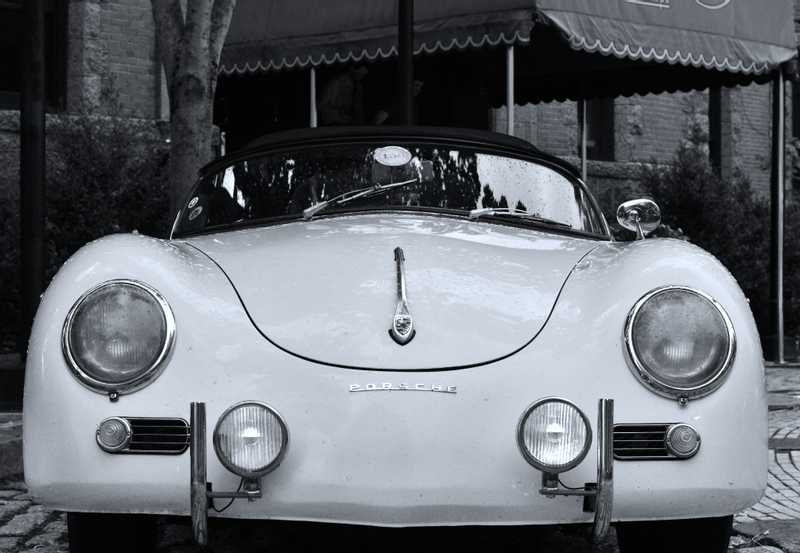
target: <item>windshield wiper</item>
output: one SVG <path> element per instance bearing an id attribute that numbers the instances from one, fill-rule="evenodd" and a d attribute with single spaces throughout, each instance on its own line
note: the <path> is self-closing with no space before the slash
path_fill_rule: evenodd
<path id="1" fill-rule="evenodd" d="M 416 182 L 420 182 L 418 178 L 414 178 L 406 181 L 384 184 L 386 185 L 376 184 L 349 191 L 309 207 L 303 211 L 303 218 L 307 220 L 312 218 L 317 213 L 333 205 L 341 205 L 353 200 L 360 198 L 364 198 L 379 194 L 388 190 L 408 185 Z"/>
<path id="2" fill-rule="evenodd" d="M 477 219 L 486 216 L 510 216 L 523 218 L 535 222 L 559 226 L 566 228 L 572 228 L 571 224 L 566 223 L 538 216 L 523 210 L 499 207 L 495 208 L 489 207 L 487 208 L 479 208 L 469 211 L 469 219 Z"/>

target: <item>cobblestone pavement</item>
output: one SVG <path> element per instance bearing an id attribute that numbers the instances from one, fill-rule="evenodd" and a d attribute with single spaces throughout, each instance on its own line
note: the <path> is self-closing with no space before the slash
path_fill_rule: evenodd
<path id="1" fill-rule="evenodd" d="M 778 447 L 769 451 L 770 460 L 767 489 L 763 498 L 758 504 L 736 517 L 738 522 L 746 522 L 774 520 L 800 520 L 800 412 L 793 410 L 784 410 L 770 412 L 770 440 L 772 445 Z"/>
<path id="2" fill-rule="evenodd" d="M 34 504 L 27 494 L 23 483 L 19 481 L 5 481 L 0 486 L 0 552 L 4 553 L 9 552 L 28 551 L 40 553 L 53 553 L 67 550 L 66 541 L 66 522 L 64 514 L 46 510 L 42 506 Z"/>
<path id="3" fill-rule="evenodd" d="M 0 479 L 22 472 L 21 457 L 21 435 L 22 425 L 21 418 L 17 415 L 0 414 Z"/>

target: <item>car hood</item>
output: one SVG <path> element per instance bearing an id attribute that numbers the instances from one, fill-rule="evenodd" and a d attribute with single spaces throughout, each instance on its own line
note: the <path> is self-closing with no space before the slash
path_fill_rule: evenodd
<path id="1" fill-rule="evenodd" d="M 320 363 L 356 368 L 396 370 L 444 369 L 480 365 L 511 355 L 532 341 L 547 321 L 563 285 L 575 264 L 597 245 L 598 241 L 460 218 L 413 214 L 363 214 L 333 217 L 187 238 L 188 242 L 213 259 L 228 276 L 260 334 L 289 353 Z M 397 273 L 394 252 L 396 246 L 404 250 L 407 296 L 416 334 L 406 346 L 397 344 L 389 334 L 397 302 Z"/>

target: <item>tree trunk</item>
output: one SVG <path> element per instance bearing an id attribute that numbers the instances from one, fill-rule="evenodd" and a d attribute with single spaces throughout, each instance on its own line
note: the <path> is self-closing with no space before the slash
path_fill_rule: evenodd
<path id="1" fill-rule="evenodd" d="M 213 159 L 213 98 L 204 81 L 200 77 L 192 75 L 183 75 L 176 81 L 172 91 L 170 132 L 171 142 L 169 163 L 170 181 L 170 205 L 172 213 L 176 213 L 188 199 L 187 196 L 197 180 L 198 169 Z"/>
<path id="2" fill-rule="evenodd" d="M 170 181 L 170 205 L 173 215 L 182 207 L 197 178 L 198 170 L 213 158 L 213 103 L 221 52 L 237 0 L 152 0 L 158 50 L 164 67 L 169 90 L 171 118 L 170 124 L 171 138 L 169 165 Z"/>

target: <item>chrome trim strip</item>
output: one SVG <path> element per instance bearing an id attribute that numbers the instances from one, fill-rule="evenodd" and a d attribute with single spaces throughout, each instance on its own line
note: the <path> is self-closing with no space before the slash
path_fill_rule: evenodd
<path id="1" fill-rule="evenodd" d="M 687 286 L 677 285 L 667 285 L 650 291 L 638 300 L 628 314 L 625 325 L 624 334 L 624 339 L 629 358 L 633 366 L 629 365 L 631 371 L 642 384 L 658 395 L 682 401 L 706 396 L 720 387 L 728 373 L 735 356 L 736 346 L 735 334 L 732 322 L 721 304 L 708 294 Z M 652 373 L 648 370 L 637 354 L 633 341 L 633 328 L 637 315 L 645 303 L 656 295 L 669 291 L 684 291 L 698 296 L 708 301 L 716 308 L 723 320 L 727 330 L 729 340 L 726 356 L 721 366 L 713 376 L 705 383 L 699 386 L 685 388 L 672 386 L 661 381 Z"/>
<path id="2" fill-rule="evenodd" d="M 645 428 L 649 428 L 654 429 L 646 433 L 661 434 L 665 437 L 668 429 L 672 423 L 620 423 L 613 426 L 614 437 L 616 440 L 617 432 L 644 433 L 625 429 L 634 427 Z M 618 461 L 635 461 L 648 460 L 671 461 L 676 460 L 676 457 L 670 456 L 662 437 L 660 441 L 663 445 L 665 455 L 639 456 L 630 456 L 618 455 L 618 448 L 614 443 L 614 459 Z"/>
<path id="3" fill-rule="evenodd" d="M 595 543 L 604 538 L 609 531 L 613 510 L 613 497 L 614 493 L 613 478 L 613 437 L 614 415 L 614 399 L 600 399 L 598 404 L 597 443 L 597 491 L 595 507 L 595 515 L 592 536 Z"/>
<path id="4" fill-rule="evenodd" d="M 389 332 L 392 338 L 400 345 L 405 345 L 411 341 L 415 334 L 413 319 L 408 306 L 406 291 L 405 268 L 405 263 L 404 252 L 400 247 L 396 247 L 394 251 L 394 256 L 396 265 L 397 285 L 397 294 L 398 300 L 392 323 Z"/>
<path id="5" fill-rule="evenodd" d="M 568 400 L 558 397 L 547 397 L 536 401 L 527 408 L 523 413 L 517 425 L 517 444 L 525 460 L 534 467 L 544 472 L 555 473 L 559 473 L 567 471 L 573 468 L 583 461 L 589 450 L 592 440 L 592 428 L 586 415 L 576 404 Z M 548 402 L 558 402 L 567 404 L 576 409 L 581 416 L 587 429 L 587 438 L 583 449 L 579 455 L 570 463 L 562 467 L 555 468 L 542 464 L 529 453 L 525 445 L 523 435 L 525 422 L 532 411 L 536 408 Z"/>
<path id="6" fill-rule="evenodd" d="M 190 446 L 190 507 L 193 536 L 196 543 L 201 546 L 207 545 L 208 539 L 208 511 L 209 501 L 207 493 L 206 417 L 206 407 L 204 402 L 191 402 L 190 407 L 190 429 L 191 433 Z"/>
<path id="7" fill-rule="evenodd" d="M 265 403 L 259 401 L 247 400 L 232 405 L 223 412 L 218 419 L 213 432 L 213 445 L 216 456 L 224 467 L 232 473 L 247 479 L 256 479 L 272 471 L 278 467 L 286 454 L 289 438 L 288 428 L 282 416 L 274 409 Z M 282 432 L 282 437 L 281 448 L 277 456 L 269 465 L 258 471 L 244 471 L 240 468 L 232 465 L 221 455 L 218 434 L 219 427 L 221 423 L 229 413 L 235 409 L 245 405 L 257 405 L 265 408 L 275 416 L 281 426 Z"/>
<path id="8" fill-rule="evenodd" d="M 148 385 L 160 375 L 166 365 L 167 358 L 172 349 L 175 340 L 176 326 L 174 315 L 166 299 L 154 288 L 137 280 L 127 279 L 114 279 L 98 284 L 81 295 L 69 311 L 62 328 L 62 352 L 69 368 L 74 377 L 87 388 L 99 393 L 113 393 L 122 394 L 134 392 Z M 126 285 L 140 288 L 150 295 L 161 308 L 165 323 L 165 334 L 161 351 L 152 364 L 136 376 L 120 383 L 107 383 L 93 377 L 84 371 L 78 363 L 73 354 L 70 343 L 70 333 L 74 318 L 84 301 L 96 292 L 106 287 L 116 285 Z"/>

